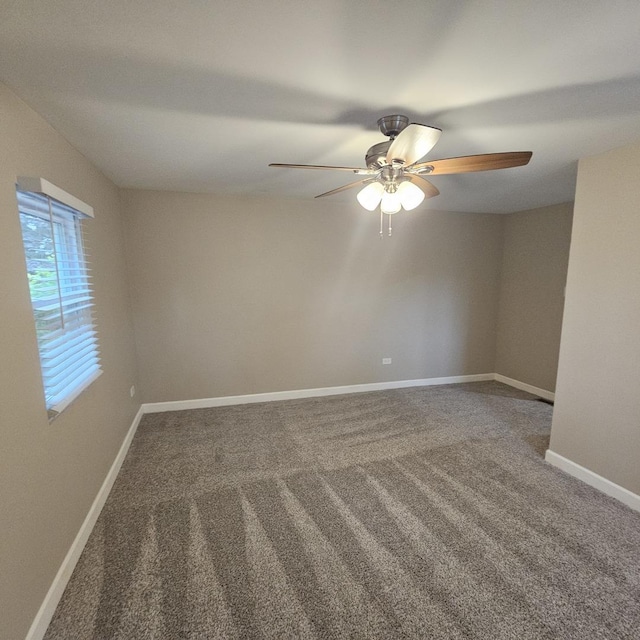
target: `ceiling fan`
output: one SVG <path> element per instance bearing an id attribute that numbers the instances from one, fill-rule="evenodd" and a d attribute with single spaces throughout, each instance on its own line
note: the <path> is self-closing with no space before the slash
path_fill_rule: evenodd
<path id="1" fill-rule="evenodd" d="M 366 185 L 357 195 L 358 202 L 366 209 L 372 211 L 380 205 L 381 215 L 380 235 L 383 235 L 383 216 L 395 214 L 402 209 L 411 210 L 420 205 L 424 199 L 438 196 L 439 190 L 424 176 L 464 173 L 508 168 L 527 165 L 533 152 L 511 152 L 483 154 L 418 162 L 436 145 L 442 132 L 439 128 L 413 123 L 404 115 L 388 115 L 377 120 L 380 130 L 389 140 L 373 145 L 367 152 L 365 158 L 366 168 L 334 166 L 271 163 L 272 167 L 348 171 L 366 178 L 318 195 L 317 198 L 328 196 L 353 188 Z M 391 235 L 391 218 L 389 217 L 389 235 Z"/>

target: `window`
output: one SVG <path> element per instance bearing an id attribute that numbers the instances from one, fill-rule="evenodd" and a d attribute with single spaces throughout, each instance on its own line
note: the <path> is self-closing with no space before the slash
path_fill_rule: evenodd
<path id="1" fill-rule="evenodd" d="M 49 419 L 53 420 L 65 408 L 101 373 L 96 329 L 92 317 L 93 298 L 82 230 L 83 220 L 94 214 L 92 208 L 42 179 L 22 179 L 18 180 L 17 197 L 33 312 L 36 328 L 45 398 Z"/>

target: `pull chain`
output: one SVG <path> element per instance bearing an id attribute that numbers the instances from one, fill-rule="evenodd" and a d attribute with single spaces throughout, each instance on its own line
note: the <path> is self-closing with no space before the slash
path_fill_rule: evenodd
<path id="1" fill-rule="evenodd" d="M 392 236 L 392 225 L 391 220 L 392 216 L 390 215 L 388 215 L 388 235 L 389 237 Z"/>
<path id="2" fill-rule="evenodd" d="M 383 213 L 381 209 L 380 214 L 380 239 L 382 240 L 384 236 L 383 235 Z"/>

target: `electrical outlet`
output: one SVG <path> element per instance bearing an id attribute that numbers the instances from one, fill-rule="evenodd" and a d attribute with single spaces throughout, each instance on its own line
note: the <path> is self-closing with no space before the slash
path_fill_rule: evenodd
<path id="1" fill-rule="evenodd" d="M 387 357 L 382 359 L 382 363 L 383 365 L 387 365 L 392 363 L 392 358 Z"/>
<path id="2" fill-rule="evenodd" d="M 136 391 L 135 386 L 132 385 L 130 389 L 130 397 L 133 398 L 134 396 Z"/>

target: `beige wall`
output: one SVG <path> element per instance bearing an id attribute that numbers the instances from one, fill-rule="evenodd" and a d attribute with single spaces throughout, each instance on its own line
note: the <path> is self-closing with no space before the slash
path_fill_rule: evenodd
<path id="1" fill-rule="evenodd" d="M 119 196 L 116 188 L 36 114 L 0 84 L 0 289 L 1 293 L 0 370 L 0 638 L 17 640 L 25 636 L 111 465 L 136 412 L 137 403 L 129 398 L 129 388 L 135 381 L 132 328 L 126 280 Z M 95 207 L 95 220 L 87 223 L 87 232 L 94 268 L 97 319 L 104 372 L 52 425 L 47 422 L 15 193 L 17 175 L 42 176 Z"/>
<path id="2" fill-rule="evenodd" d="M 502 218 L 496 215 L 431 212 L 427 209 L 396 215 L 394 235 L 381 241 L 378 236 L 378 218 L 353 202 L 273 200 L 157 192 L 126 191 L 123 196 L 140 373 L 144 403 L 385 381 L 493 372 L 501 248 Z M 381 365 L 382 357 L 392 357 L 393 365 Z"/>
<path id="3" fill-rule="evenodd" d="M 558 358 L 571 230 L 573 203 L 567 203 L 504 216 L 504 241 L 496 355 L 496 372 L 519 381 L 550 391 L 555 389 Z"/>
<path id="4" fill-rule="evenodd" d="M 558 375 L 557 391 L 550 446 L 551 450 L 640 495 L 640 181 L 640 145 L 636 145 L 581 160 L 579 166 Z"/>

